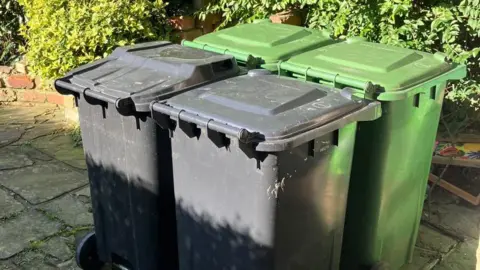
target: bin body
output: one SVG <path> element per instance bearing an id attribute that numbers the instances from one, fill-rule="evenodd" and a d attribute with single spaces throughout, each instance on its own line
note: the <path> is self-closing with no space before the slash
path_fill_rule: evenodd
<path id="1" fill-rule="evenodd" d="M 239 64 L 245 65 L 249 68 L 263 68 L 274 71 L 278 69 L 278 62 L 285 61 L 297 54 L 333 43 L 334 41 L 327 32 L 284 24 L 275 24 L 268 21 L 264 21 L 259 23 L 238 25 L 199 37 L 192 42 L 183 40 L 182 45 L 224 54 L 229 54 L 235 57 Z"/>
<path id="2" fill-rule="evenodd" d="M 347 86 L 357 89 L 355 94 L 363 97 L 382 101 L 382 117 L 374 121 L 359 123 L 353 163 L 346 218 L 342 260 L 342 268 L 348 270 L 366 267 L 366 269 L 379 262 L 387 262 L 392 269 L 398 269 L 403 265 L 411 261 L 420 221 L 429 170 L 432 157 L 431 152 L 434 143 L 447 81 L 462 78 L 465 74 L 465 67 L 452 65 L 444 60 L 445 56 L 439 54 L 435 55 L 386 45 L 369 43 L 357 38 L 353 38 L 344 42 L 324 47 L 320 50 L 313 50 L 294 57 L 280 66 L 283 75 L 299 77 L 303 79 L 341 88 Z"/>
<path id="3" fill-rule="evenodd" d="M 236 74 L 237 69 L 233 58 L 163 42 L 154 42 L 119 48 L 107 58 L 97 61 L 72 71 L 64 78 L 57 80 L 55 84 L 60 94 L 74 94 L 79 109 L 80 125 L 90 184 L 96 239 L 99 258 L 102 262 L 119 264 L 130 269 L 178 269 L 178 259 L 176 247 L 175 205 L 173 189 L 171 147 L 168 131 L 159 128 L 152 119 L 149 109 L 150 102 L 161 99 L 189 89 L 193 86 Z"/>
<path id="4" fill-rule="evenodd" d="M 208 85 L 170 99 L 165 102 L 152 105 L 153 117 L 165 128 L 165 115 L 176 121 L 172 139 L 172 147 L 180 270 L 209 269 L 265 270 L 270 269 L 338 269 L 341 248 L 346 201 L 357 121 L 376 119 L 379 115 L 378 104 L 365 105 L 362 101 L 354 101 L 331 89 L 272 75 L 249 75 L 237 77 Z"/>

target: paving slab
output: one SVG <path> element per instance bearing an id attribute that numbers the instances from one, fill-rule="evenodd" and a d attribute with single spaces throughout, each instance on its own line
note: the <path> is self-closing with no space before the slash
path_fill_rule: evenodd
<path id="1" fill-rule="evenodd" d="M 85 197 L 90 198 L 91 196 L 90 188 L 88 187 L 84 187 L 86 188 L 81 189 L 78 191 L 74 192 L 74 195 L 78 197 Z"/>
<path id="2" fill-rule="evenodd" d="M 3 125 L 18 124 L 25 125 L 34 124 L 40 122 L 46 118 L 56 118 L 61 116 L 61 110 L 54 105 L 50 104 L 38 104 L 35 106 L 0 106 L 0 123 Z"/>
<path id="3" fill-rule="evenodd" d="M 44 253 L 52 256 L 59 260 L 59 262 L 64 262 L 70 260 L 74 255 L 69 245 L 72 245 L 74 241 L 73 237 L 64 237 L 58 236 L 50 239 L 44 242 L 39 245 L 38 249 Z"/>
<path id="4" fill-rule="evenodd" d="M 86 187 L 72 194 L 76 197 L 76 199 L 89 206 L 91 206 L 91 197 L 90 188 L 88 187 Z"/>
<path id="5" fill-rule="evenodd" d="M 87 177 L 82 173 L 77 172 L 63 164 L 56 162 L 40 165 L 35 165 L 30 167 L 13 170 L 4 171 L 0 171 L 0 184 L 18 194 L 32 204 L 38 204 L 50 200 L 67 192 L 83 186 L 87 183 Z"/>
<path id="6" fill-rule="evenodd" d="M 20 268 L 16 266 L 9 261 L 0 261 L 0 269 L 3 270 L 20 270 Z"/>
<path id="7" fill-rule="evenodd" d="M 47 203 L 44 205 L 40 206 L 41 209 L 58 218 L 62 220 L 70 226 L 75 227 L 85 225 L 93 225 L 93 217 L 90 211 L 90 207 L 86 205 L 69 194 L 65 196 Z"/>
<path id="8" fill-rule="evenodd" d="M 0 147 L 11 144 L 19 140 L 24 133 L 25 132 L 24 128 L 20 127 L 16 127 L 0 126 Z"/>
<path id="9" fill-rule="evenodd" d="M 453 239 L 429 227 L 421 225 L 419 229 L 419 232 L 416 244 L 417 247 L 431 251 L 435 251 L 443 253 L 447 253 L 457 242 Z"/>
<path id="10" fill-rule="evenodd" d="M 13 146 L 5 147 L 11 149 L 11 151 L 13 151 L 21 153 L 27 156 L 37 164 L 43 164 L 47 161 L 52 161 L 54 157 L 51 157 L 34 148 L 29 144 L 24 144 L 17 146 Z"/>
<path id="11" fill-rule="evenodd" d="M 0 259 L 6 259 L 30 247 L 32 241 L 37 241 L 56 233 L 61 229 L 61 224 L 58 222 L 50 219 L 38 212 L 33 210 L 24 213 L 12 219 L 0 223 Z"/>
<path id="12" fill-rule="evenodd" d="M 30 251 L 27 252 L 23 254 L 21 254 L 13 259 L 13 262 L 16 266 L 26 270 L 28 269 L 43 270 L 58 270 L 58 268 L 52 265 L 49 265 L 48 262 L 47 258 L 42 254 L 38 252 Z"/>
<path id="13" fill-rule="evenodd" d="M 470 239 L 465 242 L 461 243 L 454 251 L 434 268 L 436 270 L 480 270 L 480 255 L 479 244 L 478 239 Z"/>
<path id="14" fill-rule="evenodd" d="M 63 262 L 57 265 L 58 269 L 65 270 L 82 270 L 82 269 L 78 267 L 75 261 L 75 259 L 72 259 L 65 262 Z M 106 270 L 112 270 L 110 269 L 103 269 Z"/>
<path id="15" fill-rule="evenodd" d="M 75 147 L 74 142 L 72 138 L 69 134 L 56 134 L 43 137 L 33 141 L 32 146 L 56 158 L 56 159 L 66 163 L 74 167 L 85 170 L 86 168 L 86 164 L 83 149 L 82 147 Z"/>
<path id="16" fill-rule="evenodd" d="M 22 211 L 24 209 L 23 205 L 14 199 L 12 195 L 9 194 L 5 191 L 0 189 L 0 219 L 3 219 L 18 213 Z"/>
<path id="17" fill-rule="evenodd" d="M 35 163 L 28 156 L 20 151 L 17 151 L 20 149 L 11 148 L 3 147 L 5 148 L 0 148 L 0 170 L 20 168 L 33 165 Z"/>
<path id="18" fill-rule="evenodd" d="M 480 207 L 473 207 L 467 206 L 460 204 L 439 204 L 435 205 L 432 205 L 431 222 L 432 222 L 454 232 L 459 235 L 466 236 L 477 239 L 479 238 L 480 226 Z"/>
<path id="19" fill-rule="evenodd" d="M 65 128 L 65 124 L 61 123 L 46 123 L 44 124 L 38 124 L 30 126 L 26 129 L 22 137 L 19 141 L 15 142 L 14 145 L 19 145 L 30 142 L 39 138 L 56 133 Z"/>
<path id="20" fill-rule="evenodd" d="M 421 250 L 416 248 L 414 252 L 414 257 L 413 255 L 412 263 L 406 265 L 401 268 L 401 270 L 419 270 L 426 266 L 432 259 L 432 255 L 431 253 L 427 253 Z"/>

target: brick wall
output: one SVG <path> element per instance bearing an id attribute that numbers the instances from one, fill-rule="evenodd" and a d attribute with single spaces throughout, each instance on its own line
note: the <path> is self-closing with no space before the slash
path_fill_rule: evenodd
<path id="1" fill-rule="evenodd" d="M 28 74 L 28 67 L 24 62 L 20 61 L 13 66 L 0 66 L 0 104 L 22 102 L 35 104 L 38 103 L 51 103 L 65 108 L 65 115 L 67 120 L 74 122 L 78 122 L 78 114 L 75 107 L 73 96 L 65 96 L 61 95 L 49 87 L 48 83 L 43 82 L 40 78 Z"/>

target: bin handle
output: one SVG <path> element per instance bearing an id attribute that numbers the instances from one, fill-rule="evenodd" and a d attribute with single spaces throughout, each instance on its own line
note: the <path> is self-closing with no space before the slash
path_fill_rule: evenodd
<path id="1" fill-rule="evenodd" d="M 237 138 L 241 142 L 248 144 L 258 141 L 260 141 L 257 137 L 257 133 L 250 132 L 243 128 L 236 127 L 207 118 L 199 116 L 200 115 L 190 113 L 183 110 L 174 108 L 163 103 L 155 102 L 151 103 L 152 118 L 163 128 L 171 128 L 166 126 L 163 118 L 165 116 L 171 117 L 206 128 L 207 130 L 211 130 L 231 136 Z"/>
<path id="2" fill-rule="evenodd" d="M 229 125 L 207 118 L 199 116 L 199 115 L 187 112 L 184 110 L 177 109 L 169 106 L 163 103 L 157 102 L 153 102 L 150 106 L 152 113 L 152 117 L 161 127 L 166 128 L 170 128 L 163 123 L 165 123 L 162 118 L 164 116 L 172 117 L 177 119 L 203 127 L 207 129 L 211 130 L 231 136 L 238 139 L 241 142 L 248 144 L 253 142 L 258 141 L 256 134 L 249 131 L 243 128 L 240 128 Z"/>
<path id="3" fill-rule="evenodd" d="M 94 91 L 93 92 L 90 88 L 86 88 L 73 84 L 67 82 L 62 80 L 56 80 L 54 84 L 57 91 L 61 94 L 65 95 L 69 94 L 71 95 L 78 96 L 82 94 L 87 97 L 94 98 L 100 101 L 108 103 L 114 104 L 118 112 L 123 115 L 129 115 L 135 111 L 135 106 L 133 100 L 130 98 L 116 98 L 112 97 L 100 92 Z"/>
<path id="4" fill-rule="evenodd" d="M 59 79 L 56 79 L 54 83 L 55 88 L 57 91 L 58 92 L 63 95 L 78 95 L 84 92 L 84 88 L 77 85 L 74 85 L 67 82 L 63 80 Z"/>

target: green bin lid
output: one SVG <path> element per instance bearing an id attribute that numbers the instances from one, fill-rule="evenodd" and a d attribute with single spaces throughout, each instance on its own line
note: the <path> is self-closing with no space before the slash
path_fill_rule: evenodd
<path id="1" fill-rule="evenodd" d="M 382 44 L 367 42 L 360 38 L 351 38 L 343 42 L 334 44 L 306 52 L 295 56 L 281 64 L 280 68 L 284 70 L 347 86 L 366 89 L 373 85 L 373 91 L 388 93 L 404 91 L 445 73 L 455 68 L 455 66 L 445 61 L 445 55 L 439 53 L 433 54 Z M 461 72 L 453 78 L 445 78 L 445 80 L 463 78 Z"/>
<path id="2" fill-rule="evenodd" d="M 184 41 L 183 45 L 221 53 L 233 55 L 239 61 L 247 62 L 251 56 L 261 61 L 259 64 L 275 64 L 272 68 L 276 69 L 276 63 L 280 61 L 284 61 L 297 54 L 313 49 L 330 44 L 334 42 L 327 32 L 284 24 L 276 24 L 269 22 L 256 23 L 239 25 L 202 36 L 196 39 L 192 42 Z"/>

